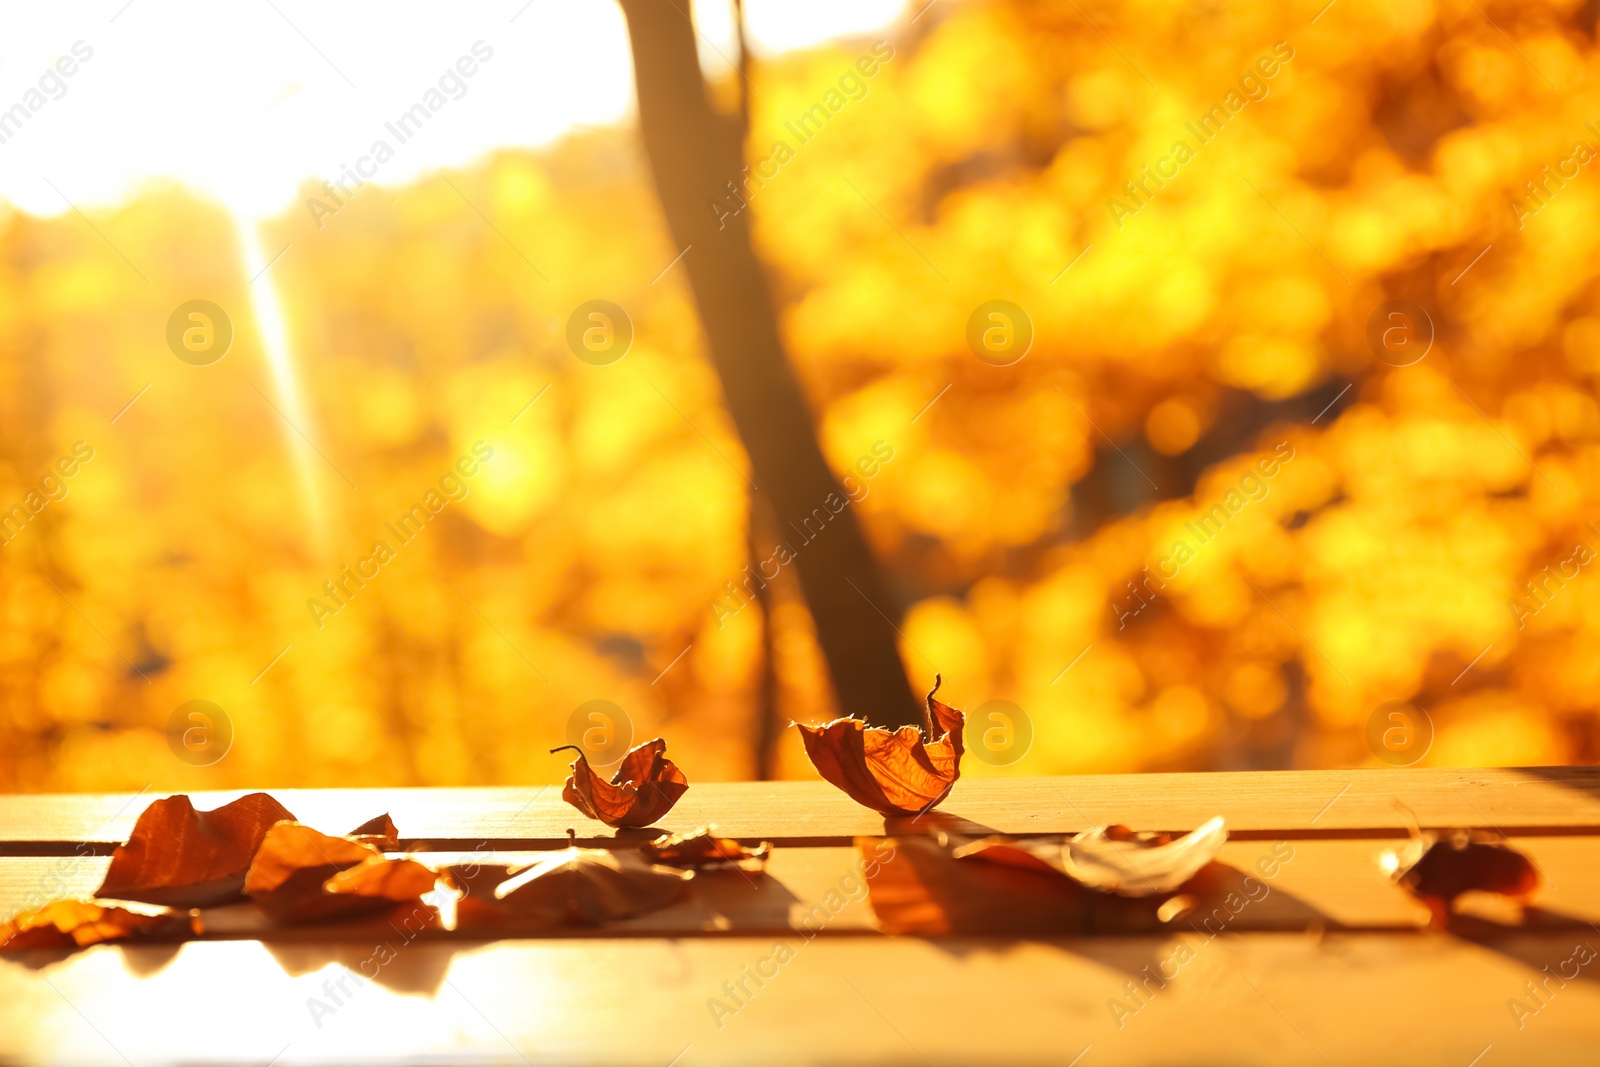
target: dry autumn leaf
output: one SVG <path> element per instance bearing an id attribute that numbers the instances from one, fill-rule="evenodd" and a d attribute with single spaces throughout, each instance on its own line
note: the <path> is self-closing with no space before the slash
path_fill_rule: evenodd
<path id="1" fill-rule="evenodd" d="M 438 872 L 417 861 L 407 858 L 377 858 L 340 871 L 323 884 L 324 893 L 353 902 L 370 903 L 374 908 L 396 903 L 409 903 L 434 889 L 438 879 Z"/>
<path id="2" fill-rule="evenodd" d="M 144 937 L 176 938 L 199 934 L 199 920 L 187 914 L 141 914 L 126 909 L 77 900 L 59 900 L 14 917 L 0 926 L 0 950 L 12 951 L 39 948 L 77 948 L 105 942 Z"/>
<path id="3" fill-rule="evenodd" d="M 138 818 L 128 842 L 117 848 L 96 897 L 136 901 L 181 908 L 208 907 L 240 898 L 245 876 L 262 841 L 272 824 L 295 817 L 267 793 L 253 793 L 211 811 L 197 812 L 187 794 L 154 801 Z"/>
<path id="4" fill-rule="evenodd" d="M 351 831 L 345 836 L 372 845 L 378 849 L 392 850 L 398 848 L 399 840 L 398 829 L 387 812 L 365 822 Z"/>
<path id="5" fill-rule="evenodd" d="M 276 823 L 266 835 L 243 883 L 245 893 L 273 918 L 287 922 L 305 922 L 417 901 L 421 895 L 432 890 L 437 876 L 430 868 L 411 859 L 388 859 L 373 846 L 357 839 L 330 836 L 293 821 Z"/>
<path id="6" fill-rule="evenodd" d="M 1218 815 L 1175 841 L 1164 835 L 1136 834 L 1121 825 L 1095 828 L 1071 837 L 1062 848 L 1063 871 L 1081 884 L 1125 896 L 1140 897 L 1177 891 L 1217 856 L 1228 837 L 1224 819 Z"/>
<path id="7" fill-rule="evenodd" d="M 686 777 L 679 768 L 664 756 L 666 741 L 658 738 L 632 749 L 623 759 L 610 783 L 594 773 L 582 751 L 571 745 L 551 750 L 572 749 L 578 752 L 562 794 L 563 798 L 587 816 L 615 827 L 648 827 L 668 812 L 689 787 Z"/>
<path id="8" fill-rule="evenodd" d="M 869 897 L 883 929 L 898 934 L 939 934 L 1116 933 L 1155 929 L 1184 911 L 1169 899 L 1213 860 L 1228 836 L 1220 816 L 1175 841 L 1156 835 L 1137 835 L 1123 827 L 1097 828 L 1068 839 L 1012 839 L 1001 835 L 963 842 L 947 834 L 888 840 L 881 846 L 864 839 L 858 842 L 869 871 Z"/>
<path id="9" fill-rule="evenodd" d="M 1405 848 L 1388 850 L 1380 857 L 1380 863 L 1398 883 L 1429 908 L 1433 928 L 1446 928 L 1455 900 L 1469 890 L 1500 894 L 1525 905 L 1540 885 L 1539 874 L 1525 855 L 1509 845 L 1483 834 L 1462 829 L 1443 833 L 1419 833 Z"/>
<path id="10" fill-rule="evenodd" d="M 965 715 L 934 698 L 943 680 L 936 677 L 936 685 L 926 696 L 927 714 L 923 728 L 908 726 L 892 731 L 876 728 L 854 718 L 842 718 L 818 727 L 798 724 L 807 754 L 822 777 L 858 802 L 886 814 L 921 814 L 943 800 L 959 777 Z"/>
<path id="11" fill-rule="evenodd" d="M 517 921 L 549 926 L 572 925 L 590 926 L 655 911 L 682 897 L 693 873 L 648 863 L 636 853 L 570 846 L 519 868 L 485 868 L 461 886 L 467 893 L 459 903 L 459 925 L 470 927 Z"/>
<path id="12" fill-rule="evenodd" d="M 650 862 L 683 867 L 697 868 L 721 864 L 736 865 L 749 869 L 759 869 L 771 850 L 771 842 L 763 842 L 753 849 L 746 848 L 734 839 L 716 837 L 714 826 L 704 826 L 690 832 L 664 835 L 640 847 L 641 851 Z"/>
<path id="13" fill-rule="evenodd" d="M 1122 825 L 1092 828 L 1063 841 L 1052 838 L 1020 840 L 997 836 L 959 845 L 951 851 L 955 859 L 975 859 L 1033 870 L 1046 869 L 1059 872 L 1081 886 L 1127 897 L 1143 897 L 1175 892 L 1189 882 L 1216 857 L 1228 837 L 1224 819 L 1218 815 L 1179 839 L 1163 834 L 1137 833 Z"/>

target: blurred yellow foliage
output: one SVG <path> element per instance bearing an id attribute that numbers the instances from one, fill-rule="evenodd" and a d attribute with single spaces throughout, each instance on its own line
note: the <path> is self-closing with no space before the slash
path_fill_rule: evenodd
<path id="1" fill-rule="evenodd" d="M 1600 550 L 1599 255 L 1600 178 L 1540 184 L 1537 214 L 1512 210 L 1600 117 L 1593 9 L 1557 3 L 1162 3 L 1057 5 L 1015 0 L 942 4 L 892 36 L 893 58 L 751 198 L 755 233 L 827 455 L 842 474 L 881 440 L 896 450 L 855 506 L 897 590 L 905 668 L 959 708 L 1009 698 L 1033 718 L 1035 747 L 1023 762 L 974 774 L 1374 764 L 1365 723 L 1383 701 L 1406 699 L 1431 712 L 1434 764 L 1540 763 L 1600 759 L 1600 581 L 1589 568 L 1553 584 L 1542 577 L 1581 540 Z M 752 560 L 745 457 L 701 348 L 698 322 L 631 131 L 610 129 L 395 189 L 367 187 L 319 227 L 301 210 L 259 227 L 268 272 L 248 277 L 237 219 L 177 188 L 155 188 L 115 211 L 45 220 L 9 214 L 0 233 L 0 501 L 17 505 L 79 440 L 95 455 L 0 553 L 0 788 L 38 790 L 556 781 L 571 710 L 597 697 L 626 708 L 638 741 L 664 731 L 690 780 L 749 776 L 764 647 L 759 606 L 720 621 L 709 606 Z M 759 160 L 871 45 L 852 41 L 755 66 L 748 154 Z M 321 626 L 306 606 L 480 439 L 495 451 L 465 492 Z M 835 714 L 809 618 L 790 579 L 775 582 L 769 623 L 781 718 L 813 721 Z M 1295 58 L 1135 214 L 1119 220 L 1107 205 L 1279 41 Z M 1177 539 L 1281 444 L 1296 456 L 1161 589 L 1144 583 Z M 164 335 L 173 308 L 198 297 L 220 304 L 236 329 L 231 352 L 207 367 L 175 360 Z M 966 317 L 993 298 L 1025 308 L 1036 338 L 1021 363 L 990 367 L 967 351 Z M 594 367 L 566 349 L 567 316 L 593 298 L 625 307 L 637 332 L 624 360 Z M 168 743 L 171 710 L 199 697 L 224 707 L 234 730 L 226 758 L 196 766 Z M 1424 308 L 1431 344 L 1421 361 L 1400 367 L 1369 346 L 1369 320 L 1392 298 Z M 265 285 L 282 301 L 287 364 L 263 342 Z M 809 776 L 796 742 L 783 738 L 779 772 Z"/>

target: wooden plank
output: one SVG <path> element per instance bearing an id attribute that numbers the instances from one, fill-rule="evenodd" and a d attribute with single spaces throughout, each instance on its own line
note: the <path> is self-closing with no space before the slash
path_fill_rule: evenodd
<path id="1" fill-rule="evenodd" d="M 1426 924 L 1427 910 L 1389 880 L 1376 864 L 1379 853 L 1393 842 L 1376 839 L 1296 840 L 1283 852 L 1271 841 L 1228 842 L 1219 859 L 1228 872 L 1212 893 L 1198 893 L 1194 914 L 1181 924 L 1212 930 L 1413 929 Z M 829 936 L 873 933 L 877 926 L 865 900 L 859 853 L 851 847 L 781 847 L 774 852 L 765 875 L 746 875 L 733 871 L 699 875 L 688 899 L 674 907 L 605 927 L 607 935 L 680 936 L 821 931 Z M 1583 927 L 1600 921 L 1600 850 L 1593 839 L 1566 836 L 1518 838 L 1518 842 L 1545 876 L 1536 901 L 1541 910 L 1530 922 Z M 57 898 L 92 895 L 109 861 L 105 856 L 0 858 L 0 916 Z M 385 924 L 305 927 L 294 931 L 272 931 L 251 910 L 218 909 L 206 914 L 208 936 L 362 940 Z M 418 858 L 435 865 L 457 862 L 525 862 L 539 853 L 419 854 Z M 1488 921 L 1515 922 L 1515 912 L 1482 899 L 1466 902 L 1466 911 Z M 579 931 L 571 936 L 594 936 L 598 931 Z"/>
<path id="2" fill-rule="evenodd" d="M 1419 1066 L 1592 1065 L 1600 1035 L 1600 959 L 1572 970 L 1574 940 L 1600 947 L 1591 935 L 1531 935 L 1488 946 L 1428 934 L 1236 934 L 1203 944 L 1189 935 L 1038 942 L 740 938 L 676 940 L 511 941 L 485 945 L 418 943 L 400 946 L 381 969 L 366 944 L 268 946 L 247 940 L 125 950 L 104 945 L 61 961 L 0 961 L 0 997 L 8 1023 L 0 1029 L 0 1061 L 13 1064 L 238 1063 L 619 1063 L 652 1067 L 791 1062 L 856 1064 L 1005 1063 L 1101 1067 L 1157 1063 L 1178 1065 L 1399 1064 Z M 1524 986 L 1563 966 L 1578 976 L 1532 1002 Z"/>
<path id="3" fill-rule="evenodd" d="M 1425 827 L 1469 826 L 1514 834 L 1591 831 L 1600 828 L 1600 768 L 1360 770 L 962 779 L 942 806 L 917 825 L 945 825 L 963 832 L 1046 833 L 1076 832 L 1091 825 L 1121 822 L 1143 829 L 1186 830 L 1222 813 L 1236 837 L 1317 837 L 1377 830 L 1403 835 L 1414 816 Z M 448 847 L 548 847 L 564 843 L 569 826 L 589 841 L 612 835 L 559 800 L 560 786 L 477 789 L 276 790 L 274 794 L 304 821 L 330 832 L 341 832 L 387 809 L 408 840 Z M 696 784 L 661 824 L 666 829 L 685 830 L 709 822 L 739 839 L 825 844 L 886 832 L 885 820 L 820 780 L 797 782 Z M 41 844 L 124 841 L 139 813 L 159 791 L 140 795 L 35 795 L 0 798 L 0 848 L 15 854 Z M 198 807 L 212 807 L 239 796 L 240 792 L 194 793 Z"/>
<path id="4" fill-rule="evenodd" d="M 220 941 L 0 956 L 0 1062 L 479 1062 L 747 1063 L 779 1060 L 854 1063 L 987 1062 L 1113 1064 L 1439 1063 L 1590 1063 L 1599 1037 L 1600 849 L 1596 849 L 1596 772 L 1570 771 L 1401 771 L 964 781 L 932 824 L 1040 834 L 1111 820 L 1181 831 L 1220 811 L 1240 830 L 1220 858 L 1239 878 L 1253 872 L 1271 891 L 1231 916 L 1218 936 L 1183 922 L 1164 934 L 1027 941 L 970 938 L 898 939 L 877 935 L 867 904 L 853 893 L 851 836 L 883 833 L 885 823 L 820 782 L 696 786 L 667 823 L 682 829 L 711 817 L 738 836 L 786 841 L 755 888 L 735 874 L 700 882 L 690 902 L 580 937 L 470 941 L 459 935 L 410 939 L 383 924 L 302 929 L 257 940 L 248 922 Z M 1472 825 L 1509 830 L 1547 877 L 1532 928 L 1463 926 L 1475 939 L 1411 931 L 1423 910 L 1384 878 L 1374 859 L 1411 821 L 1400 800 L 1426 825 Z M 340 831 L 388 808 L 410 838 L 551 848 L 578 819 L 550 791 L 520 790 L 280 792 L 281 799 L 312 824 Z M 0 799 L 0 834 L 16 849 L 65 854 L 0 858 L 0 913 L 26 900 L 91 892 L 109 861 L 76 844 L 121 838 L 148 799 L 122 796 Z M 1268 881 L 1255 865 L 1281 837 L 1295 850 Z M 816 905 L 835 899 L 814 937 Z"/>

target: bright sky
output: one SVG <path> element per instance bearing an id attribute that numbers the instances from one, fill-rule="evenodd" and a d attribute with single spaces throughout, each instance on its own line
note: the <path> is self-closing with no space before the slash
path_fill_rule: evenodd
<path id="1" fill-rule="evenodd" d="M 168 176 L 258 218 L 287 209 L 305 178 L 333 179 L 383 137 L 396 151 L 373 180 L 398 185 L 439 166 L 461 166 L 495 147 L 544 145 L 574 127 L 616 123 L 633 110 L 633 85 L 624 21 L 614 0 L 503 0 L 481 3 L 317 3 L 310 0 L 108 0 L 104 3 L 15 5 L 0 17 L 0 198 L 34 214 L 55 215 L 68 207 L 116 203 L 152 177 Z M 810 46 L 836 37 L 872 33 L 902 16 L 907 0 L 746 0 L 747 31 L 758 56 Z M 703 66 L 713 70 L 735 55 L 729 0 L 695 0 Z M 448 100 L 405 145 L 384 129 L 433 89 Z M 71 75 L 51 73 L 62 56 Z M 4 118 L 19 103 L 27 118 Z M 464 56 L 472 75 L 454 70 Z"/>

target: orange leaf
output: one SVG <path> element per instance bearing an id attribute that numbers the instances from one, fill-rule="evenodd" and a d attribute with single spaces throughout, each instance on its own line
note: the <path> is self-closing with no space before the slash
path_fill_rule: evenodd
<path id="1" fill-rule="evenodd" d="M 642 846 L 641 853 L 652 862 L 676 866 L 696 868 L 720 864 L 759 867 L 771 851 L 771 842 L 763 842 L 754 849 L 746 848 L 734 839 L 715 837 L 713 826 L 705 826 L 688 833 L 666 834 Z"/>
<path id="2" fill-rule="evenodd" d="M 149 915 L 81 900 L 60 900 L 18 915 L 0 926 L 0 949 L 15 950 L 38 948 L 83 947 L 104 942 L 151 936 L 170 937 L 192 936 L 199 933 L 199 920 L 188 915 L 167 914 Z"/>
<path id="3" fill-rule="evenodd" d="M 928 720 L 923 730 L 909 725 L 893 732 L 869 726 L 861 720 L 844 717 L 817 728 L 798 723 L 807 754 L 822 777 L 858 802 L 886 814 L 922 814 L 945 798 L 959 776 L 963 745 L 964 714 L 934 699 L 942 679 L 936 678 L 936 684 L 926 697 Z"/>
<path id="4" fill-rule="evenodd" d="M 1432 927 L 1445 928 L 1455 899 L 1470 890 L 1499 894 L 1525 904 L 1540 885 L 1540 876 L 1527 857 L 1511 846 L 1482 833 L 1462 829 L 1441 834 L 1421 833 L 1405 848 L 1387 851 L 1380 860 L 1397 882 L 1430 909 Z"/>
<path id="5" fill-rule="evenodd" d="M 304 922 L 410 902 L 433 889 L 437 875 L 428 867 L 409 859 L 389 859 L 366 842 L 323 834 L 302 824 L 285 821 L 271 827 L 251 865 L 244 884 L 245 891 L 266 913 L 283 922 Z"/>
<path id="6" fill-rule="evenodd" d="M 370 844 L 377 848 L 392 850 L 398 848 L 399 840 L 398 830 L 387 812 L 367 821 L 349 832 L 348 837 Z"/>
<path id="7" fill-rule="evenodd" d="M 438 880 L 437 872 L 421 863 L 407 858 L 394 859 L 384 858 L 371 860 L 339 872 L 328 879 L 322 887 L 326 893 L 354 900 L 371 901 L 375 906 L 412 901 L 433 890 Z"/>
<path id="8" fill-rule="evenodd" d="M 633 749 L 625 756 L 610 783 L 594 774 L 582 752 L 573 746 L 562 746 L 579 752 L 561 796 L 585 815 L 614 827 L 648 827 L 668 812 L 689 787 L 686 777 L 679 768 L 664 756 L 666 741 L 658 738 Z"/>
<path id="9" fill-rule="evenodd" d="M 293 815 L 267 793 L 253 793 L 211 811 L 197 812 L 186 794 L 154 801 L 138 818 L 129 841 L 116 849 L 96 897 L 138 901 L 181 908 L 214 906 L 239 898 L 247 870 L 269 828 L 276 822 L 293 819 Z"/>

